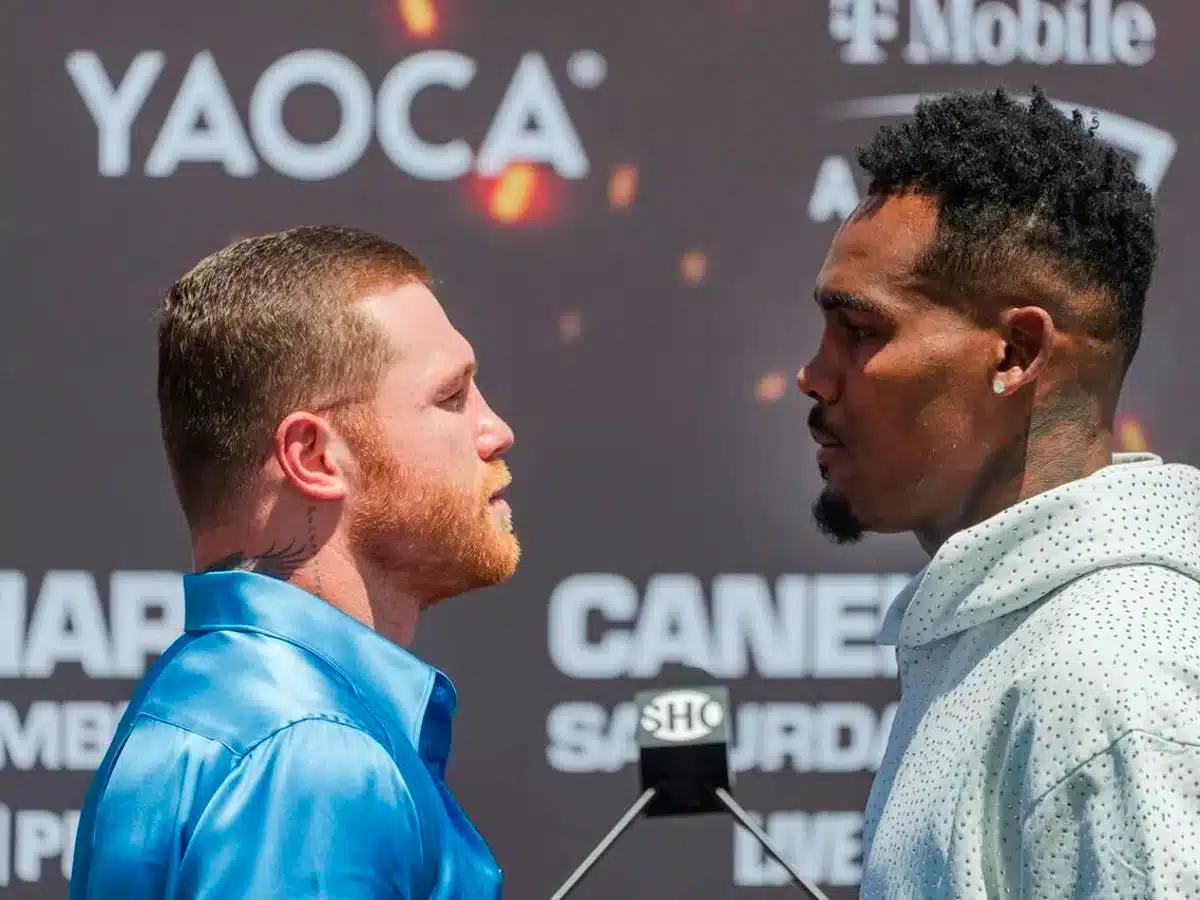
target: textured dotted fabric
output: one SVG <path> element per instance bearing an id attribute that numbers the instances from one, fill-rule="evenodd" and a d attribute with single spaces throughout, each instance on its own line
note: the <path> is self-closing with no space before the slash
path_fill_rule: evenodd
<path id="1" fill-rule="evenodd" d="M 1121 898 L 1200 898 L 1200 470 L 1145 454 L 1117 454 L 1111 467 L 1021 503 L 950 539 L 896 599 L 885 619 L 879 641 L 897 646 L 902 699 L 865 814 L 862 900 Z"/>

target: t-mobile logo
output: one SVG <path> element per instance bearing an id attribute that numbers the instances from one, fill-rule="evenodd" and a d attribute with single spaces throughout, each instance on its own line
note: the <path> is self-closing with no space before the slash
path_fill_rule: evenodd
<path id="1" fill-rule="evenodd" d="M 1002 66 L 1017 63 L 1040 65 L 1109 65 L 1144 66 L 1156 56 L 1157 25 L 1147 6 L 1134 0 L 929 0 L 910 0 L 905 4 L 907 37 L 901 56 L 908 65 L 979 65 Z M 878 65 L 888 60 L 885 46 L 899 37 L 901 12 L 899 0 L 830 0 L 829 35 L 842 44 L 841 59 L 849 65 Z"/>
<path id="2" fill-rule="evenodd" d="M 842 43 L 841 54 L 843 61 L 849 64 L 878 64 L 886 61 L 887 55 L 879 44 L 894 40 L 898 33 L 898 0 L 830 0 L 829 32 L 832 38 Z"/>

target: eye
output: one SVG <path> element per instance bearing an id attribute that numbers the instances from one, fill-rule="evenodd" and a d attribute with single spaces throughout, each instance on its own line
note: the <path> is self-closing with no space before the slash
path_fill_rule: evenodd
<path id="1" fill-rule="evenodd" d="M 840 322 L 842 329 L 848 334 L 852 341 L 857 342 L 869 340 L 877 336 L 878 332 L 874 328 L 856 323 L 848 319 L 843 317 Z"/>
<path id="2" fill-rule="evenodd" d="M 871 328 L 859 326 L 849 325 L 848 329 L 855 340 L 867 340 L 875 336 L 876 332 Z"/>
<path id="3" fill-rule="evenodd" d="M 454 410 L 461 410 L 465 404 L 468 396 L 469 390 L 467 386 L 463 386 L 439 402 L 442 407 Z"/>

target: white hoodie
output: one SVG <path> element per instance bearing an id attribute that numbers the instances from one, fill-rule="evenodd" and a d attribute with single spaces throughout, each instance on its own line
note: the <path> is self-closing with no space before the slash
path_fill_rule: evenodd
<path id="1" fill-rule="evenodd" d="M 870 796 L 864 824 L 863 900 L 973 900 L 977 898 L 1200 898 L 1200 470 L 1145 454 L 1119 454 L 1101 472 L 1030 498 L 951 538 L 896 599 L 884 620 L 879 642 L 897 646 L 902 695 L 887 750 Z"/>

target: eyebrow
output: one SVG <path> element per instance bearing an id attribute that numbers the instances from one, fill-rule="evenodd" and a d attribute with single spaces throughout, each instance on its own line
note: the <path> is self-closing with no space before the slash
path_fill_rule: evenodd
<path id="1" fill-rule="evenodd" d="M 476 361 L 473 360 L 459 367 L 455 374 L 446 383 L 456 382 L 469 379 L 475 377 L 478 373 L 478 366 Z"/>
<path id="2" fill-rule="evenodd" d="M 826 291 L 814 290 L 814 299 L 818 306 L 827 311 L 838 309 L 843 309 L 886 317 L 887 313 L 886 309 L 878 302 L 855 293 L 840 291 Z"/>

